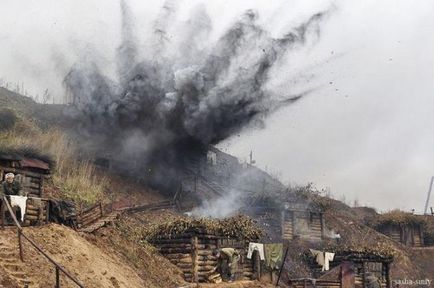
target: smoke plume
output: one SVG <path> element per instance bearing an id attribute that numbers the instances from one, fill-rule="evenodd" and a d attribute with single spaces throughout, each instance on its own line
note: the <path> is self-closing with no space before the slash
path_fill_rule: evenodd
<path id="1" fill-rule="evenodd" d="M 297 100 L 305 94 L 291 95 L 277 95 L 266 86 L 273 66 L 292 50 L 301 48 L 308 38 L 317 39 L 320 35 L 319 24 L 327 13 L 317 13 L 279 38 L 275 38 L 258 24 L 258 13 L 248 10 L 214 43 L 204 45 L 212 28 L 212 23 L 203 5 L 193 10 L 190 20 L 177 26 L 181 28 L 178 34 L 184 38 L 172 43 L 166 35 L 175 23 L 177 8 L 174 2 L 167 1 L 154 25 L 154 48 L 141 54 L 134 32 L 136 28 L 127 3 L 121 0 L 121 43 L 117 55 L 118 79 L 110 79 L 91 61 L 74 65 L 63 81 L 73 97 L 73 113 L 81 135 L 86 135 L 95 147 L 104 147 L 104 152 L 125 163 L 140 162 L 139 174 L 149 173 L 158 180 L 167 179 L 177 174 L 188 158 L 201 154 L 209 145 L 216 144 L 250 125 L 261 125 L 265 115 Z"/>

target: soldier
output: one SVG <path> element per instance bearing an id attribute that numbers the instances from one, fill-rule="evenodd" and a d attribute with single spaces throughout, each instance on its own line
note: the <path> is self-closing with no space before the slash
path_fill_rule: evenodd
<path id="1" fill-rule="evenodd" d="M 381 280 L 371 273 L 372 272 L 367 272 L 366 275 L 366 287 L 371 288 L 381 288 L 382 286 Z"/>
<path id="2" fill-rule="evenodd" d="M 2 195 L 0 196 L 9 195 L 17 195 L 22 196 L 21 193 L 21 186 L 19 182 L 14 180 L 15 176 L 13 173 L 7 173 L 5 176 L 5 180 L 2 184 Z"/>
<path id="3" fill-rule="evenodd" d="M 235 274 L 238 268 L 238 262 L 240 258 L 239 254 L 237 250 L 233 248 L 224 248 L 220 249 L 217 249 L 213 251 L 214 256 L 218 259 L 218 264 L 214 271 L 217 270 L 225 281 L 232 282 L 235 280 Z"/>
<path id="4" fill-rule="evenodd" d="M 7 195 L 14 195 L 23 196 L 22 194 L 21 187 L 20 183 L 18 181 L 14 180 L 15 176 L 13 173 L 7 173 L 5 176 L 5 180 L 2 184 L 2 188 L 0 192 L 0 211 L 2 223 L 2 227 L 4 226 L 5 222 L 5 215 L 6 207 L 4 203 L 3 202 L 3 197 Z M 12 209 L 15 215 L 17 215 L 17 212 L 16 207 L 12 207 Z M 10 204 L 10 199 L 7 199 L 9 202 Z M 19 211 L 22 213 L 24 212 Z"/>

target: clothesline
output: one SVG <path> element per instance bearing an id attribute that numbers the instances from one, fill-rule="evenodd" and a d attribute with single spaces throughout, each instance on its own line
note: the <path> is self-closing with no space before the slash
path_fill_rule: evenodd
<path id="1" fill-rule="evenodd" d="M 10 203 L 12 207 L 19 207 L 21 212 L 21 223 L 22 221 L 23 223 L 26 212 L 27 200 L 30 199 L 28 198 L 37 200 L 42 201 L 43 199 L 39 197 L 30 197 L 18 195 L 6 195 L 4 196 L 9 196 L 10 200 Z"/>
<path id="2" fill-rule="evenodd" d="M 48 201 L 48 200 L 41 197 L 24 196 L 18 195 L 4 195 L 6 196 L 10 196 L 8 197 L 12 196 L 16 196 L 25 197 L 29 199 L 39 199 L 43 200 Z"/>

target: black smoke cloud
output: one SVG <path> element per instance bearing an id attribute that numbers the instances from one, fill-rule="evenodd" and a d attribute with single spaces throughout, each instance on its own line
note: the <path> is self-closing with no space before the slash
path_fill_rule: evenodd
<path id="1" fill-rule="evenodd" d="M 109 79 L 94 63 L 76 63 L 63 81 L 74 98 L 73 114 L 81 135 L 85 135 L 97 147 L 104 147 L 104 152 L 116 160 L 121 160 L 125 163 L 140 162 L 138 173 L 143 176 L 143 171 L 148 171 L 158 179 L 165 179 L 178 174 L 188 160 L 203 153 L 209 145 L 216 144 L 250 125 L 262 125 L 263 117 L 283 106 L 298 100 L 304 93 L 293 95 L 276 95 L 266 87 L 272 67 L 292 50 L 301 48 L 308 38 L 317 39 L 320 35 L 319 25 L 327 13 L 316 13 L 280 38 L 274 38 L 258 24 L 258 13 L 248 10 L 212 45 L 203 45 L 203 41 L 209 41 L 206 37 L 212 29 L 212 23 L 204 7 L 200 6 L 192 12 L 191 19 L 182 25 L 178 34 L 185 38 L 174 48 L 167 35 L 171 25 L 175 25 L 176 4 L 170 1 L 165 4 L 160 16 L 155 22 L 154 49 L 145 53 L 138 53 L 132 18 L 127 3 L 121 1 L 122 27 L 122 42 L 117 53 L 118 80 Z M 147 54 L 146 59 L 139 60 L 139 54 Z M 176 53 L 166 53 L 171 47 Z"/>

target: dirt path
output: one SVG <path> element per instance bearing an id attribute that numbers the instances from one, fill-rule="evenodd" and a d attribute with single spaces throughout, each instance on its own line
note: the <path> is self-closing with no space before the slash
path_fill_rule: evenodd
<path id="1" fill-rule="evenodd" d="M 7 229 L 0 232 L 0 265 L 12 280 L 17 283 L 21 287 L 30 287 L 28 288 L 38 287 L 32 278 L 32 274 L 26 272 L 26 263 L 21 261 L 19 258 L 19 252 L 16 238 L 18 237 L 15 232 L 9 229 Z M 14 237 L 16 241 L 11 241 Z"/>
<path id="2" fill-rule="evenodd" d="M 204 283 L 202 284 L 191 284 L 183 286 L 177 287 L 180 288 L 273 288 L 276 286 L 266 283 L 261 283 L 257 281 L 236 281 L 238 282 L 229 283 L 209 284 Z"/>

